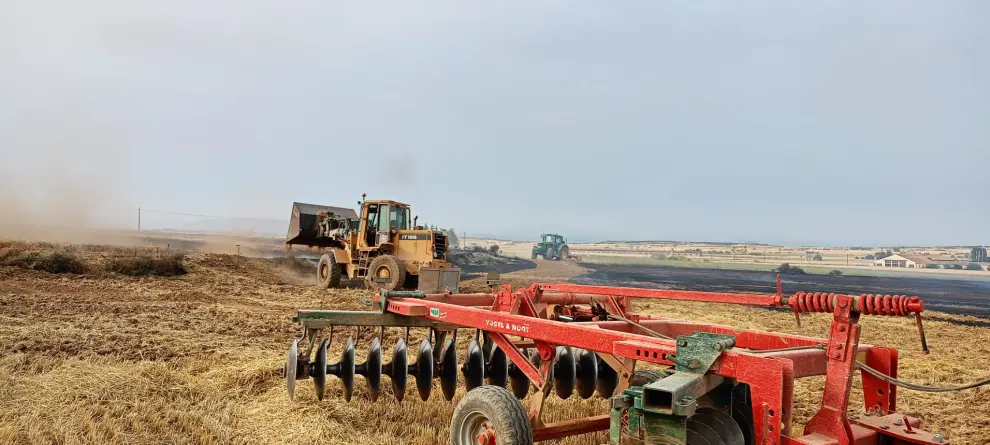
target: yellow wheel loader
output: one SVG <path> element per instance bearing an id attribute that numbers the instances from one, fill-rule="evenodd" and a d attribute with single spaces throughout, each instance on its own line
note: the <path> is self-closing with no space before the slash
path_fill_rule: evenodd
<path id="1" fill-rule="evenodd" d="M 460 270 L 446 261 L 446 254 L 449 247 L 447 237 L 441 232 L 417 226 L 415 218 L 411 219 L 409 205 L 389 200 L 366 200 L 363 193 L 359 206 L 360 215 L 352 209 L 315 205 L 296 202 L 293 206 L 286 242 L 287 246 L 299 245 L 323 251 L 317 267 L 317 277 L 319 285 L 327 288 L 338 287 L 342 279 L 363 279 L 367 287 L 376 290 L 421 290 L 428 293 L 447 291 L 455 292 L 459 284 Z"/>

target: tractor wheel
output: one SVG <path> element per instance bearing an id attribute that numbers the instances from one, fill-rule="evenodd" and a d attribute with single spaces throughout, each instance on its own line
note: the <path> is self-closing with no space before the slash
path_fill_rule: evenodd
<path id="1" fill-rule="evenodd" d="M 391 255 L 384 255 L 373 258 L 369 266 L 368 273 L 365 279 L 367 287 L 376 291 L 381 289 L 392 290 L 400 289 L 405 282 L 406 276 L 406 271 L 401 261 Z"/>
<path id="2" fill-rule="evenodd" d="M 569 258 L 569 249 L 567 246 L 563 246 L 560 251 L 559 256 L 560 254 L 559 260 L 563 261 L 567 261 Z"/>
<path id="3" fill-rule="evenodd" d="M 553 248 L 552 247 L 548 247 L 545 252 L 543 256 L 544 256 L 544 260 L 552 261 L 555 259 L 554 256 Z"/>
<path id="4" fill-rule="evenodd" d="M 468 392 L 456 407 L 451 420 L 450 441 L 451 445 L 475 445 L 479 444 L 498 445 L 533 445 L 533 430 L 528 418 L 527 412 L 520 401 L 515 398 L 510 391 L 498 386 L 485 385 L 476 388 Z"/>
<path id="5" fill-rule="evenodd" d="M 319 286 L 323 288 L 334 288 L 340 285 L 341 277 L 341 269 L 336 263 L 334 255 L 330 254 L 323 254 L 320 259 L 317 270 L 317 277 Z"/>

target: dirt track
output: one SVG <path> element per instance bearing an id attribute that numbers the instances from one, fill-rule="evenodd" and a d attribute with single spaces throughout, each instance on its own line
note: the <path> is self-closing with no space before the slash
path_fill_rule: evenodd
<path id="1" fill-rule="evenodd" d="M 917 295 L 926 300 L 928 310 L 957 314 L 990 316 L 990 280 L 956 280 L 932 278 L 808 275 L 786 275 L 781 278 L 784 293 L 804 291 L 858 294 L 868 293 Z M 775 293 L 775 274 L 768 272 L 678 268 L 663 266 L 635 265 L 613 265 L 595 264 L 585 266 L 593 268 L 593 272 L 574 278 L 573 281 L 586 284 L 639 286 L 704 291 Z"/>
<path id="2" fill-rule="evenodd" d="M 327 399 L 317 403 L 310 384 L 300 384 L 295 402 L 289 403 L 279 372 L 291 339 L 300 333 L 289 319 L 297 308 L 359 308 L 359 290 L 321 290 L 311 285 L 312 279 L 275 266 L 269 261 L 227 255 L 195 254 L 186 259 L 190 274 L 179 278 L 134 278 L 111 275 L 60 276 L 11 268 L 0 268 L 0 443 L 156 443 L 445 444 L 451 411 L 464 392 L 462 387 L 452 402 L 444 401 L 438 387 L 428 402 L 419 401 L 411 384 L 402 404 L 395 403 L 386 383 L 381 399 L 372 403 L 359 377 L 353 402 L 342 402 L 339 381 L 329 381 Z M 927 325 L 933 352 L 929 357 L 918 354 L 913 324 L 899 319 L 873 318 L 864 321 L 863 341 L 901 348 L 901 378 L 936 385 L 960 384 L 986 375 L 984 360 L 990 352 L 990 331 L 937 321 Z M 900 409 L 923 417 L 929 426 L 949 436 L 956 445 L 983 444 L 990 433 L 990 419 L 980 409 L 990 407 L 990 390 L 935 395 L 901 392 Z M 827 314 L 807 316 L 803 328 L 796 328 L 790 318 L 749 308 L 698 304 L 652 302 L 638 306 L 642 311 L 684 318 L 811 335 L 824 335 L 828 328 Z M 560 281 L 586 272 L 576 264 L 537 261 L 538 268 L 503 275 L 505 283 L 522 287 L 536 281 Z M 548 399 L 548 421 L 605 413 L 606 400 L 565 400 Z M 796 421 L 803 422 L 816 407 L 823 380 L 806 378 L 795 386 L 799 399 L 806 401 L 795 410 Z M 564 444 L 600 444 L 604 436 L 587 435 L 568 439 Z M 355 331 L 337 332 L 330 356 L 339 357 L 344 338 Z M 373 332 L 364 331 L 356 359 L 363 361 Z M 389 330 L 382 345 L 389 352 L 401 332 Z M 465 286 L 480 291 L 484 284 L 471 280 Z M 470 335 L 461 335 L 461 359 Z M 424 332 L 413 331 L 413 343 L 423 340 Z M 853 406 L 861 406 L 861 395 L 853 394 Z"/>

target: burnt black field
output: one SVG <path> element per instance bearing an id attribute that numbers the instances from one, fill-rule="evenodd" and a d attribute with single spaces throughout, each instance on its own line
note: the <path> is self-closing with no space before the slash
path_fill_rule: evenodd
<path id="1" fill-rule="evenodd" d="M 927 310 L 956 314 L 963 314 L 990 317 L 990 280 L 965 280 L 918 277 L 884 277 L 809 275 L 785 275 L 781 277 L 783 292 L 788 295 L 797 292 L 826 292 L 852 294 L 856 295 L 865 293 L 886 294 L 916 295 L 925 300 Z M 776 274 L 768 272 L 681 268 L 649 265 L 619 265 L 583 263 L 580 265 L 594 271 L 574 278 L 570 281 L 581 284 L 662 288 L 667 289 L 753 293 L 776 293 Z"/>

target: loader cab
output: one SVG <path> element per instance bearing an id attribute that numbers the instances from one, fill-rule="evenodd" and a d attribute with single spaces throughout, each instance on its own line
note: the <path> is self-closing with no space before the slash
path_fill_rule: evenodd
<path id="1" fill-rule="evenodd" d="M 372 202 L 365 203 L 363 224 L 365 224 L 364 241 L 368 247 L 377 247 L 383 244 L 391 242 L 391 235 L 393 231 L 408 230 L 411 225 L 410 210 L 408 205 L 390 201 Z"/>

